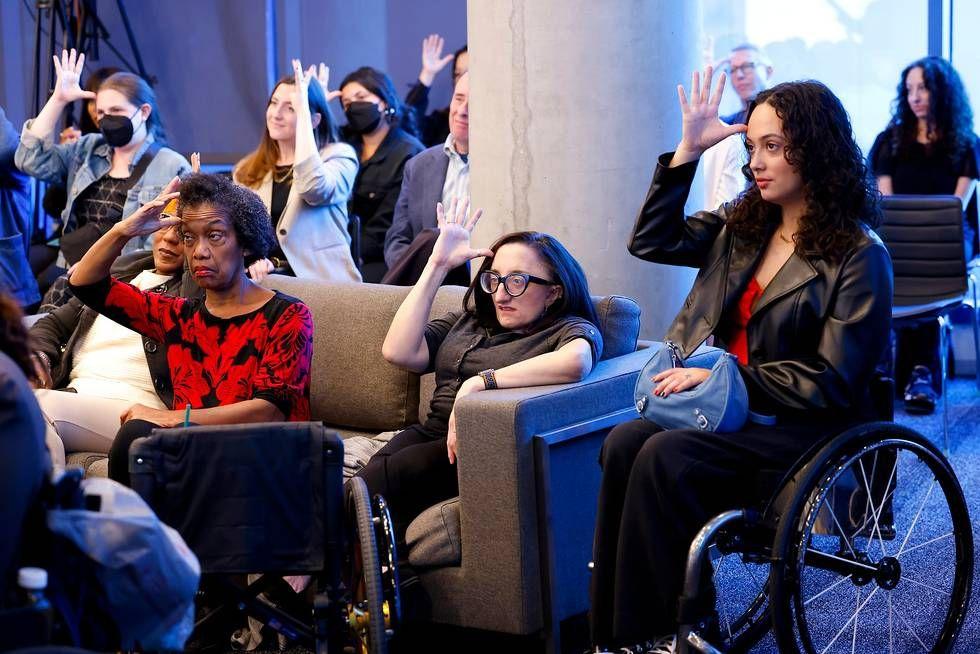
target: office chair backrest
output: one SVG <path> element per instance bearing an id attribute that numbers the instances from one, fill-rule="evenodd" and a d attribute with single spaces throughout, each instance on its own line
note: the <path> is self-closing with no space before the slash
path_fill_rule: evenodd
<path id="1" fill-rule="evenodd" d="M 891 254 L 894 273 L 894 303 L 895 307 L 924 305 L 960 297 L 967 289 L 962 202 L 955 196 L 927 196 L 898 195 L 885 197 L 882 204 L 883 220 L 878 232 Z"/>

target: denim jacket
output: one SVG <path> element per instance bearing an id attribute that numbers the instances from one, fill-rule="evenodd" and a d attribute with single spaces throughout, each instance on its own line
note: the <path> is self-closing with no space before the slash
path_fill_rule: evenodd
<path id="1" fill-rule="evenodd" d="M 110 171 L 112 149 L 100 133 L 84 135 L 74 143 L 58 145 L 54 143 L 54 133 L 42 140 L 28 131 L 33 121 L 29 120 L 23 128 L 15 159 L 17 167 L 27 174 L 48 182 L 65 184 L 67 191 L 67 201 L 62 217 L 63 233 L 69 233 L 77 227 L 73 210 L 75 201 L 86 188 Z M 159 150 L 143 175 L 128 192 L 122 216 L 129 216 L 142 205 L 156 197 L 173 177 L 190 171 L 190 165 L 182 155 L 165 147 Z M 131 240 L 125 247 L 123 253 L 149 248 L 149 237 Z M 154 139 L 149 136 L 130 162 L 130 172 Z"/>
<path id="2" fill-rule="evenodd" d="M 17 132 L 6 116 L 4 110 L 0 106 L 0 289 L 10 293 L 23 306 L 29 306 L 41 298 L 28 258 L 31 236 L 31 214 L 32 192 L 29 180 L 15 168 L 14 155 L 18 142 Z"/>

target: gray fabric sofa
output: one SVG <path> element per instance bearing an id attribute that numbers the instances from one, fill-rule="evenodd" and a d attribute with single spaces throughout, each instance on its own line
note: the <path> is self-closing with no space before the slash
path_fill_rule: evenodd
<path id="1" fill-rule="evenodd" d="M 517 634 L 542 634 L 557 648 L 557 621 L 588 609 L 588 575 L 599 475 L 597 459 L 602 439 L 613 425 L 636 416 L 631 395 L 637 374 L 650 355 L 637 347 L 640 308 L 630 299 L 611 296 L 596 299 L 605 346 L 604 358 L 583 383 L 481 392 L 461 400 L 456 410 L 459 440 L 459 497 L 427 510 L 409 527 L 409 557 L 418 570 L 431 604 L 431 619 L 436 622 Z M 264 284 L 305 301 L 312 311 L 315 325 L 311 416 L 337 429 L 341 436 L 371 435 L 408 426 L 426 415 L 433 386 L 432 374 L 420 377 L 389 365 L 381 356 L 381 344 L 391 321 L 409 288 L 368 284 L 331 284 L 271 275 Z M 431 315 L 437 316 L 460 307 L 464 288 L 444 287 L 437 296 Z M 69 462 L 87 463 L 91 474 L 98 474 L 105 464 L 84 453 L 69 455 Z"/>

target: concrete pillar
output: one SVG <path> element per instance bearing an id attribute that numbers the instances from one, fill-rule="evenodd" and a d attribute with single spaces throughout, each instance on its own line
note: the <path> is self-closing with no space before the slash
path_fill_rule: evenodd
<path id="1" fill-rule="evenodd" d="M 470 125 L 473 205 L 487 209 L 474 237 L 480 247 L 506 232 L 528 229 L 551 233 L 564 243 L 585 268 L 594 294 L 623 294 L 637 299 L 643 311 L 642 337 L 661 339 L 691 286 L 694 271 L 642 262 L 628 255 L 625 244 L 650 182 L 658 154 L 674 148 L 681 134 L 676 84 L 690 79 L 690 71 L 700 63 L 700 2 L 671 0 L 468 0 L 468 27 L 471 79 Z M 691 198 L 702 197 L 698 189 Z"/>

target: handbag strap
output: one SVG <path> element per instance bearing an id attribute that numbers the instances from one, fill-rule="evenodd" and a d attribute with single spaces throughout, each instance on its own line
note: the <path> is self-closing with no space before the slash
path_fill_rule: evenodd
<path id="1" fill-rule="evenodd" d="M 137 184 L 149 166 L 156 154 L 162 147 L 159 143 L 153 142 L 148 147 L 139 160 L 133 169 L 131 176 L 134 180 Z"/>

